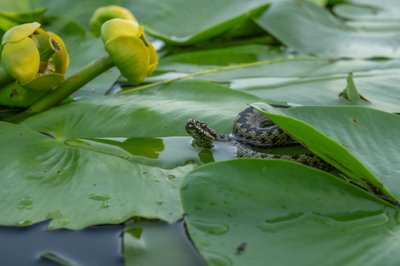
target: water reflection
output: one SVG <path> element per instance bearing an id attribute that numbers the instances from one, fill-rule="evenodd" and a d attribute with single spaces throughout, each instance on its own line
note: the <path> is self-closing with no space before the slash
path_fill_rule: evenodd
<path id="1" fill-rule="evenodd" d="M 225 143 L 220 143 L 216 142 L 212 150 L 208 150 L 191 146 L 192 137 L 166 137 L 160 138 L 138 137 L 136 138 L 113 138 L 89 139 L 69 140 L 67 144 L 74 145 L 79 145 L 79 147 L 117 156 L 129 160 L 149 165 L 159 166 L 166 169 L 184 165 L 191 163 L 202 164 L 215 161 L 231 159 L 235 157 L 235 152 L 233 147 Z"/>
<path id="2" fill-rule="evenodd" d="M 167 265 L 165 262 L 172 263 L 168 265 L 184 266 L 188 265 L 197 266 L 202 266 L 206 265 L 193 246 L 187 236 L 183 221 L 172 224 L 161 222 L 151 222 L 142 221 L 138 222 L 130 222 L 125 225 L 110 225 L 94 226 L 81 230 L 47 230 L 48 221 L 27 227 L 0 227 L 0 265 L 12 265 L 47 266 L 63 265 L 100 266 L 145 265 Z"/>
<path id="3" fill-rule="evenodd" d="M 124 254 L 127 266 L 158 265 L 169 265 L 184 266 L 188 265 L 195 266 L 205 266 L 206 264 L 193 247 L 186 234 L 183 222 L 181 221 L 174 224 L 170 224 L 162 222 L 141 222 L 129 223 L 125 231 L 124 242 Z"/>
<path id="4" fill-rule="evenodd" d="M 120 225 L 94 226 L 83 230 L 76 231 L 66 230 L 47 230 L 48 222 L 44 222 L 32 226 L 20 228 L 16 227 L 0 227 L 0 265 L 17 265 L 48 266 L 61 265 L 53 261 L 67 262 L 72 265 L 99 266 L 116 266 L 123 265 L 123 258 L 121 254 L 121 234 L 124 226 Z"/>
<path id="5" fill-rule="evenodd" d="M 159 153 L 164 151 L 165 147 L 163 139 L 159 138 L 153 138 L 144 137 L 140 138 L 129 138 L 122 141 L 119 141 L 115 139 L 96 139 L 95 141 L 106 144 L 117 146 L 133 155 L 147 157 L 151 159 L 155 159 L 159 158 Z"/>

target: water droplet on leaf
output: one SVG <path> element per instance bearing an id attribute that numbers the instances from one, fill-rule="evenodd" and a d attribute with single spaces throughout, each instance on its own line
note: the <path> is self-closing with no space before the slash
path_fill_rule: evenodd
<path id="1" fill-rule="evenodd" d="M 62 225 L 66 225 L 70 223 L 70 220 L 65 218 L 64 218 L 60 220 L 60 224 Z"/>
<path id="2" fill-rule="evenodd" d="M 32 224 L 32 221 L 28 219 L 24 219 L 24 220 L 17 221 L 16 224 L 19 226 L 27 226 Z"/>
<path id="3" fill-rule="evenodd" d="M 101 208 L 109 208 L 111 205 L 109 201 L 103 201 L 101 205 Z"/>
<path id="4" fill-rule="evenodd" d="M 343 229 L 354 229 L 367 228 L 379 226 L 383 225 L 388 223 L 390 219 L 389 218 L 386 212 L 382 211 L 374 212 L 362 212 L 346 214 L 326 214 L 324 215 L 320 214 L 316 214 L 324 218 L 321 222 Z"/>
<path id="5" fill-rule="evenodd" d="M 100 208 L 104 208 L 102 209 L 108 208 L 112 205 L 111 204 L 109 201 L 110 197 L 108 194 L 94 193 L 92 194 L 90 194 L 88 198 L 92 200 L 99 201 L 101 201 L 102 202 Z"/>
<path id="6" fill-rule="evenodd" d="M 228 232 L 229 228 L 227 225 L 219 223 L 200 222 L 193 222 L 193 220 L 191 224 L 198 229 L 202 231 L 207 233 L 216 235 L 223 234 L 227 232 Z"/>
<path id="7" fill-rule="evenodd" d="M 299 222 L 299 219 L 303 219 L 305 218 L 304 213 L 300 212 L 296 213 L 293 213 L 281 216 L 275 217 L 269 217 L 265 219 L 263 223 L 259 224 L 257 227 L 263 231 L 270 232 L 275 232 L 281 230 L 294 224 Z"/>
<path id="8" fill-rule="evenodd" d="M 110 196 L 108 194 L 94 193 L 89 195 L 89 199 L 99 201 L 106 201 L 110 199 Z"/>
<path id="9" fill-rule="evenodd" d="M 29 197 L 23 197 L 18 200 L 18 209 L 32 209 L 33 202 L 33 198 Z"/>
<path id="10" fill-rule="evenodd" d="M 232 263 L 229 258 L 226 257 L 221 255 L 209 252 L 204 252 L 203 255 L 208 263 L 211 265 L 218 266 L 228 266 L 232 265 Z"/>

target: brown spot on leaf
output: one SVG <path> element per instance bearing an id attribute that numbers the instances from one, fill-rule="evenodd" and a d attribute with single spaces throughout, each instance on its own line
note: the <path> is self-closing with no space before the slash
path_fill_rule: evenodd
<path id="1" fill-rule="evenodd" d="M 18 95 L 18 94 L 17 90 L 13 89 L 10 94 L 11 99 L 13 97 L 17 97 Z"/>
<path id="2" fill-rule="evenodd" d="M 352 122 L 356 124 L 358 127 L 362 128 L 363 126 L 354 116 L 352 119 Z"/>

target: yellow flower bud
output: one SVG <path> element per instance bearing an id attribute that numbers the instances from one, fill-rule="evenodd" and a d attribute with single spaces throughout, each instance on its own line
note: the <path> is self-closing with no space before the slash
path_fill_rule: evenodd
<path id="1" fill-rule="evenodd" d="M 40 59 L 40 55 L 35 42 L 30 36 L 40 27 L 40 23 L 34 22 L 13 27 L 4 34 L 1 46 L 1 63 L 5 71 L 11 76 L 17 80 L 22 84 L 26 83 L 34 79 L 39 71 Z"/>
<path id="2" fill-rule="evenodd" d="M 120 19 L 113 19 L 104 23 L 101 29 L 101 33 L 105 48 L 113 60 L 114 64 L 118 67 L 122 75 L 130 81 L 135 84 L 141 83 L 145 78 L 153 72 L 158 62 L 157 54 L 151 43 L 147 41 L 144 35 L 144 30 L 137 22 Z"/>
<path id="3" fill-rule="evenodd" d="M 92 33 L 96 36 L 100 36 L 102 24 L 109 20 L 116 18 L 124 19 L 127 20 L 136 21 L 136 19 L 132 13 L 127 9 L 120 6 L 114 5 L 109 5 L 111 6 L 106 6 L 97 8 L 95 12 L 93 14 L 90 20 L 90 29 Z"/>
<path id="4" fill-rule="evenodd" d="M 0 54 L 1 66 L 8 75 L 12 77 L 11 82 L 4 86 L 0 90 L 0 105 L 12 107 L 28 107 L 47 92 L 59 84 L 64 80 L 64 75 L 68 68 L 69 62 L 68 54 L 64 43 L 60 37 L 53 33 L 44 31 L 37 22 L 33 22 L 15 26 L 6 32 L 2 40 Z"/>
<path id="5" fill-rule="evenodd" d="M 51 32 L 47 32 L 40 28 L 40 24 L 36 22 L 24 24 L 14 27 L 7 31 L 3 37 L 1 47 L 1 64 L 5 71 L 23 86 L 29 88 L 36 88 L 32 84 L 39 83 L 42 85 L 47 85 L 42 82 L 31 82 L 44 75 L 53 74 L 57 74 L 55 79 L 59 83 L 60 81 L 59 74 L 64 74 L 67 70 L 69 62 L 68 54 L 64 43 L 60 37 Z M 41 87 L 39 90 L 50 89 L 54 86 L 55 82 L 49 80 L 48 86 Z"/>

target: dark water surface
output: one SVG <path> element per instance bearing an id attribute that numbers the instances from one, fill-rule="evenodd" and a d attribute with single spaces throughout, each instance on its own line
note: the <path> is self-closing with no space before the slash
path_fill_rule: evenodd
<path id="1" fill-rule="evenodd" d="M 115 225 L 93 226 L 86 229 L 76 231 L 68 230 L 47 230 L 48 221 L 27 227 L 6 227 L 0 226 L 0 266 L 54 266 L 58 265 L 105 266 L 124 266 L 123 249 L 128 252 L 128 265 L 170 266 L 202 266 L 206 265 L 193 247 L 185 232 L 184 223 L 181 221 L 174 224 L 169 224 L 162 222 L 136 222 L 125 225 Z M 124 247 L 122 238 L 125 227 L 128 233 L 132 230 L 140 230 L 140 234 L 134 237 L 130 236 L 129 246 Z M 67 263 L 58 263 L 43 257 L 44 253 Z"/>
<path id="2" fill-rule="evenodd" d="M 126 227 L 127 234 L 124 242 L 125 246 L 126 258 L 127 266 L 206 266 L 206 264 L 191 243 L 187 236 L 183 221 L 177 222 L 179 223 L 170 224 L 163 222 L 144 222 L 128 223 Z"/>
<path id="3" fill-rule="evenodd" d="M 41 258 L 41 254 L 45 253 L 49 253 L 67 261 L 72 265 L 92 266 L 120 266 L 124 265 L 121 250 L 123 225 L 115 225 L 95 226 L 82 230 L 75 231 L 67 230 L 47 230 L 47 221 L 36 225 L 23 228 L 13 227 L 0 227 L 0 265 L 9 266 L 48 266 L 61 265 L 48 259 Z"/>

